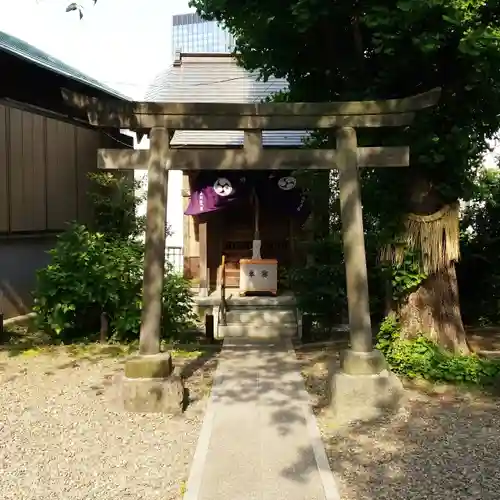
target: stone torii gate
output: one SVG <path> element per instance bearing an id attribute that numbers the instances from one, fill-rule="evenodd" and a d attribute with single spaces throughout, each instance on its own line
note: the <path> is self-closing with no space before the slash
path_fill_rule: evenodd
<path id="1" fill-rule="evenodd" d="M 181 409 L 183 394 L 182 383 L 172 375 L 172 363 L 170 353 L 160 353 L 160 336 L 165 253 L 166 200 L 169 170 L 225 170 L 338 169 L 341 215 L 346 274 L 351 348 L 342 355 L 342 370 L 334 379 L 334 404 L 340 412 L 348 406 L 355 412 L 382 405 L 397 387 L 387 371 L 383 355 L 372 347 L 372 335 L 359 177 L 358 167 L 397 167 L 409 165 L 409 147 L 357 147 L 356 127 L 396 127 L 410 125 L 416 111 L 436 105 L 440 95 L 440 88 L 407 98 L 380 101 L 322 103 L 269 103 L 247 104 L 209 103 L 148 103 L 104 101 L 63 90 L 66 103 L 86 113 L 91 124 L 97 127 L 128 129 L 150 133 L 150 150 L 98 150 L 98 167 L 106 169 L 148 169 L 148 181 L 143 300 L 139 355 L 128 360 L 125 366 L 124 393 L 125 408 L 134 411 L 153 411 L 176 412 Z M 262 130 L 292 130 L 328 129 L 336 133 L 336 149 L 265 149 L 262 144 Z M 174 131 L 183 129 L 208 130 L 244 130 L 244 143 L 242 148 L 170 148 L 170 140 Z"/>

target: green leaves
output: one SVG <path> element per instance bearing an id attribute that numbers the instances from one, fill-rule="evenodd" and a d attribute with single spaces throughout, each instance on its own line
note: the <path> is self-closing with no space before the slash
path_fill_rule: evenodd
<path id="1" fill-rule="evenodd" d="M 145 194 L 138 196 L 141 186 L 140 181 L 135 180 L 126 174 L 113 174 L 105 172 L 88 174 L 92 185 L 89 195 L 94 208 L 94 217 L 93 228 L 98 232 L 122 238 L 135 237 L 142 233 L 144 229 L 144 218 L 136 216 L 136 206 L 145 200 Z"/>
<path id="2" fill-rule="evenodd" d="M 323 239 L 318 240 L 307 246 L 304 250 L 314 256 L 314 265 L 307 267 L 300 267 L 291 269 L 288 277 L 290 286 L 296 294 L 299 308 L 306 313 L 313 315 L 318 323 L 323 327 L 328 328 L 339 322 L 340 316 L 345 307 L 345 300 L 346 296 L 344 268 L 341 241 L 337 233 Z"/>
<path id="3" fill-rule="evenodd" d="M 143 245 L 132 240 L 107 238 L 102 234 L 92 232 L 83 226 L 74 225 L 59 237 L 58 242 L 52 253 L 52 262 L 38 273 L 34 310 L 38 315 L 40 326 L 52 332 L 63 340 L 70 340 L 97 337 L 101 312 L 105 312 L 108 316 L 112 337 L 121 340 L 134 340 L 138 337 L 142 304 Z M 191 295 L 188 282 L 168 269 L 164 287 L 164 334 L 173 337 L 194 321 Z"/>
<path id="4" fill-rule="evenodd" d="M 413 291 L 417 289 L 420 284 L 427 278 L 427 275 L 421 271 L 420 264 L 420 260 L 417 254 L 408 251 L 405 256 L 404 260 L 401 265 L 393 265 L 387 268 L 387 270 L 391 276 L 393 295 L 394 300 L 399 303 Z"/>
<path id="5" fill-rule="evenodd" d="M 420 377 L 428 380 L 454 383 L 488 385 L 493 383 L 500 375 L 500 361 L 481 359 L 475 355 L 467 356 L 457 356 L 444 351 L 427 338 L 421 335 L 413 339 L 406 340 L 401 338 L 400 327 L 394 316 L 390 315 L 381 323 L 377 339 L 376 348 L 382 352 L 393 371 L 409 378 L 415 378 Z"/>
<path id="6" fill-rule="evenodd" d="M 105 313 L 108 319 L 111 337 L 121 340 L 137 340 L 141 316 L 144 249 L 142 243 L 137 237 L 142 232 L 142 220 L 136 218 L 135 210 L 138 199 L 135 195 L 135 190 L 138 186 L 126 176 L 117 176 L 105 173 L 91 174 L 93 186 L 91 197 L 94 207 L 94 224 L 92 229 L 83 225 L 73 224 L 59 237 L 55 248 L 50 251 L 51 261 L 49 265 L 38 272 L 37 286 L 34 293 L 35 303 L 34 310 L 38 315 L 40 327 L 51 332 L 63 340 L 99 337 L 101 313 Z M 167 265 L 163 299 L 164 306 L 163 325 L 165 335 L 174 337 L 193 322 L 192 300 L 188 282 L 181 277 L 174 275 Z"/>
<path id="7" fill-rule="evenodd" d="M 411 0 L 402 0 L 397 3 L 397 8 L 402 11 L 405 12 L 409 12 L 412 10 L 414 2 Z"/>
<path id="8" fill-rule="evenodd" d="M 442 15 L 443 20 L 455 26 L 460 26 L 460 20 L 457 19 L 449 16 L 450 15 L 443 14 L 443 17 Z"/>
<path id="9" fill-rule="evenodd" d="M 463 211 L 461 226 L 462 230 L 461 243 L 462 258 L 458 270 L 458 276 L 461 289 L 461 300 L 464 319 L 470 324 L 499 324 L 500 318 L 500 175 L 498 170 L 481 170 L 475 179 L 472 198 Z"/>

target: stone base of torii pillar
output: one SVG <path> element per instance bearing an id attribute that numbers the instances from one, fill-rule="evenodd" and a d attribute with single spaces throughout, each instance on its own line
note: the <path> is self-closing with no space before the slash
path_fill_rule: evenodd
<path id="1" fill-rule="evenodd" d="M 128 359 L 125 364 L 125 376 L 122 382 L 122 394 L 125 411 L 145 413 L 149 412 L 164 413 L 174 415 L 182 412 L 185 398 L 183 385 L 181 377 L 174 370 L 171 355 L 167 352 L 151 355 L 142 355 Z"/>
<path id="2" fill-rule="evenodd" d="M 333 375 L 330 382 L 331 386 L 331 408 L 336 424 L 340 425 L 355 422 L 363 422 L 372 421 L 385 414 L 397 411 L 402 405 L 404 394 L 403 386 L 399 378 L 389 370 L 382 354 L 374 349 L 371 353 L 358 353 L 351 350 L 347 350 L 341 354 L 341 370 Z"/>

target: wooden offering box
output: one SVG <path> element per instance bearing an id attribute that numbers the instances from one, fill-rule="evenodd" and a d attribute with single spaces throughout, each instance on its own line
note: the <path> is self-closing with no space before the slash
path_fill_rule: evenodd
<path id="1" fill-rule="evenodd" d="M 240 259 L 240 294 L 242 295 L 255 292 L 260 293 L 269 293 L 275 295 L 277 294 L 277 273 L 278 261 L 275 259 Z"/>

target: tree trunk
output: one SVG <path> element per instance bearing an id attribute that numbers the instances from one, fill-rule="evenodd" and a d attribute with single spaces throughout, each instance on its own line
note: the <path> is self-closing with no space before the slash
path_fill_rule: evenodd
<path id="1" fill-rule="evenodd" d="M 433 274 L 428 277 L 415 292 L 411 293 L 407 300 L 400 308 L 400 320 L 404 338 L 411 338 L 422 333 L 442 347 L 457 354 L 467 354 L 471 353 L 466 337 L 461 316 L 457 280 L 455 267 L 453 262 L 448 268 Z"/>
<path id="2" fill-rule="evenodd" d="M 103 344 L 107 343 L 108 334 L 109 326 L 108 318 L 106 313 L 102 312 L 100 316 L 100 343 Z"/>
<path id="3" fill-rule="evenodd" d="M 410 338 L 422 333 L 442 347 L 454 353 L 470 354 L 471 350 L 467 341 L 461 316 L 457 278 L 454 259 L 458 258 L 451 248 L 454 242 L 458 246 L 458 230 L 453 242 L 448 241 L 450 248 L 446 246 L 446 238 L 441 225 L 426 225 L 428 232 L 426 242 L 442 240 L 443 246 L 438 248 L 430 246 L 425 249 L 419 249 L 425 254 L 436 253 L 442 264 L 437 271 L 428 273 L 428 278 L 399 306 L 400 320 L 404 337 Z M 438 193 L 429 182 L 417 174 L 410 177 L 409 192 L 409 212 L 420 215 L 429 215 L 437 213 L 444 205 Z"/>

